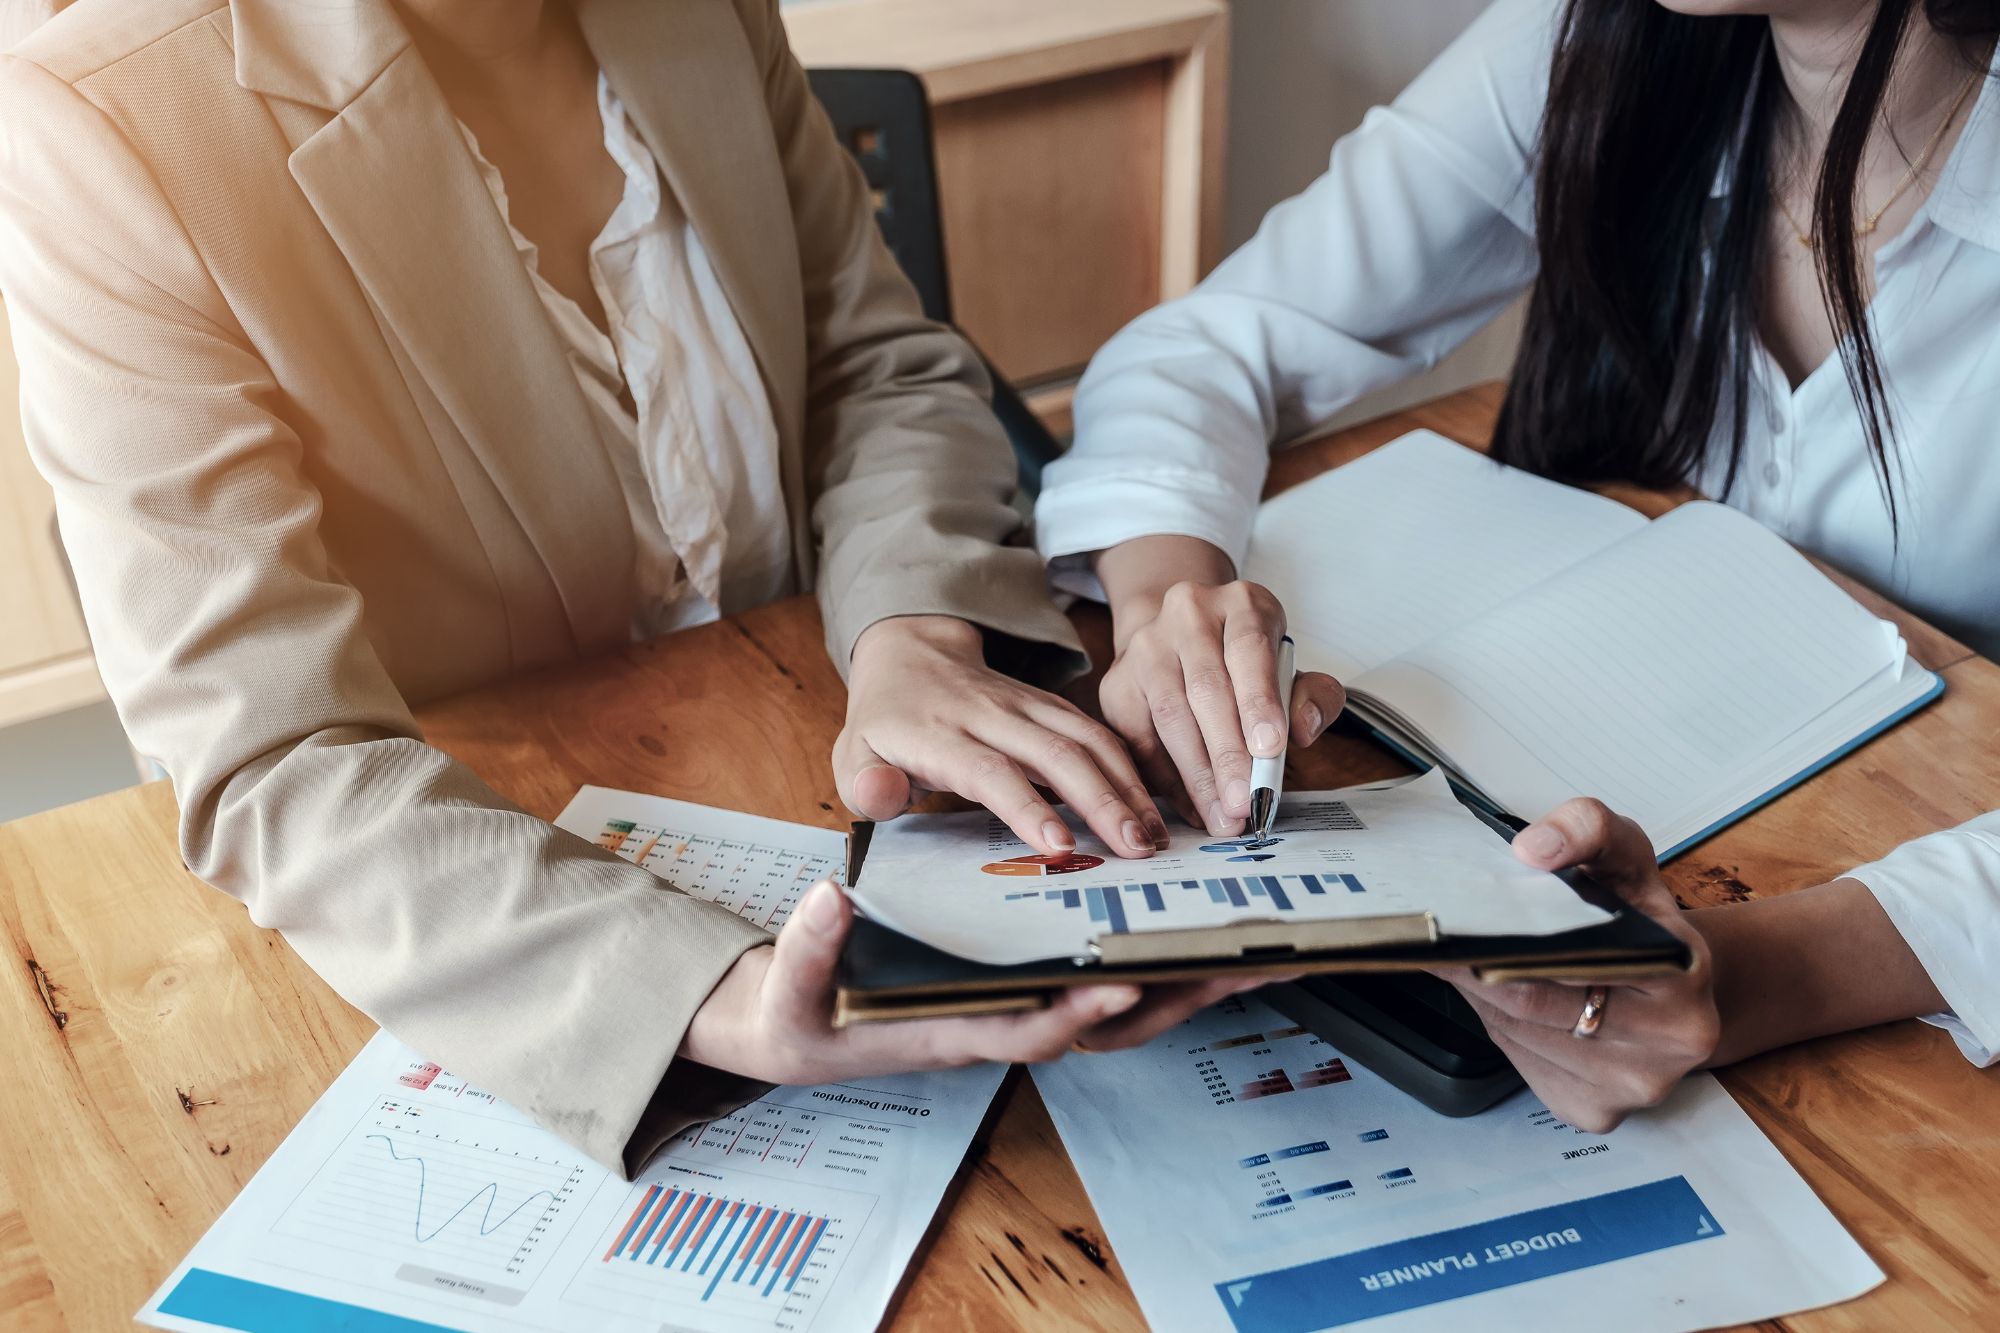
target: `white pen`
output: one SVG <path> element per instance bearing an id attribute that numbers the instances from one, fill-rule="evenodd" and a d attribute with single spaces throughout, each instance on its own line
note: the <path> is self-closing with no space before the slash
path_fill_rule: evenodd
<path id="1" fill-rule="evenodd" d="M 1251 779 L 1251 827 L 1260 838 L 1269 836 L 1281 796 L 1290 725 L 1291 699 L 1295 675 L 1294 645 L 1289 636 L 1284 636 L 1279 646 L 1277 675 L 1278 695 L 1284 714 L 1281 724 L 1281 743 L 1276 755 L 1269 757 L 1253 756 Z"/>

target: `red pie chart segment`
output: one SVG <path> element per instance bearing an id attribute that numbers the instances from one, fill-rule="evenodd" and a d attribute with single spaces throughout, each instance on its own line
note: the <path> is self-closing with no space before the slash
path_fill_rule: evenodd
<path id="1" fill-rule="evenodd" d="M 985 864 L 981 867 L 985 874 L 1006 877 L 1035 877 L 1073 873 L 1093 869 L 1103 864 L 1103 858 L 1083 853 L 1072 852 L 1058 855 L 1030 855 Z"/>

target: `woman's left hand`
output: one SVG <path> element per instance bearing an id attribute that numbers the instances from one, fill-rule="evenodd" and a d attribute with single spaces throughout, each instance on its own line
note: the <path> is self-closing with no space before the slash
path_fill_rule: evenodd
<path id="1" fill-rule="evenodd" d="M 1058 855 L 1074 850 L 1075 835 L 1038 788 L 1047 788 L 1120 857 L 1147 857 L 1167 842 L 1167 827 L 1119 737 L 1066 701 L 994 671 L 984 662 L 982 633 L 969 623 L 946 617 L 913 615 L 882 620 L 861 634 L 852 656 L 847 724 L 834 746 L 833 763 L 840 795 L 853 812 L 874 821 L 895 818 L 924 791 L 950 792 L 981 803 L 1040 853 Z"/>
<path id="2" fill-rule="evenodd" d="M 1595 1036 L 1579 1036 L 1577 1029 L 1591 988 L 1588 984 L 1544 981 L 1480 982 L 1465 968 L 1439 970 L 1475 1007 L 1490 1034 L 1548 1108 L 1569 1124 L 1594 1134 L 1615 1128 L 1628 1113 L 1661 1103 L 1687 1073 L 1707 1063 L 1717 1050 L 1721 1028 L 1716 999 L 1713 958 L 1707 941 L 1684 917 L 1660 875 L 1650 842 L 1635 822 L 1615 815 L 1596 800 L 1571 800 L 1519 834 L 1512 845 L 1518 859 L 1548 870 L 1577 866 L 1686 943 L 1694 960 L 1690 970 L 1668 976 L 1604 984 L 1605 1001 Z"/>

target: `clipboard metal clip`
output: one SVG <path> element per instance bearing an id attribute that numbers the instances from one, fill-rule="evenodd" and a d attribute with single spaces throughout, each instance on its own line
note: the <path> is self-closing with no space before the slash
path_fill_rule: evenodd
<path id="1" fill-rule="evenodd" d="M 1295 955 L 1406 945 L 1434 945 L 1441 938 L 1433 914 L 1427 911 L 1396 915 L 1307 921 L 1263 917 L 1243 919 L 1219 926 L 1101 934 L 1092 941 L 1091 951 L 1099 962 L 1106 965 L 1284 960 Z"/>

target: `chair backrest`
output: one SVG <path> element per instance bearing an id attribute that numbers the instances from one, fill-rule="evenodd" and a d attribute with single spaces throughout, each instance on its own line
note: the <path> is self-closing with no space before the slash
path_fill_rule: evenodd
<path id="1" fill-rule="evenodd" d="M 874 194 L 877 220 L 888 246 L 917 290 L 926 317 L 941 323 L 953 323 L 943 236 L 928 97 L 920 78 L 908 71 L 884 69 L 816 69 L 809 72 L 810 86 L 832 121 L 839 139 L 860 165 Z"/>
<path id="2" fill-rule="evenodd" d="M 813 69 L 808 80 L 842 143 L 859 163 L 874 194 L 877 220 L 887 244 L 917 291 L 925 316 L 941 323 L 953 324 L 928 96 L 920 79 L 908 71 L 884 69 Z M 1021 491 L 1029 498 L 1038 493 L 1043 467 L 1062 453 L 1061 445 L 990 362 L 984 362 L 993 382 L 993 409 L 1014 448 Z"/>

